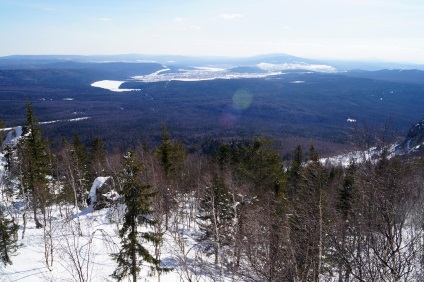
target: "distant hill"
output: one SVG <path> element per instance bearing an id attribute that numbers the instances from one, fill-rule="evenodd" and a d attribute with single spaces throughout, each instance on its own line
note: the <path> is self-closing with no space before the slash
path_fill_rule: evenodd
<path id="1" fill-rule="evenodd" d="M 424 84 L 424 71 L 415 69 L 406 70 L 398 69 L 391 70 L 383 69 L 385 70 L 372 71 L 368 71 L 354 70 L 344 73 L 347 75 L 353 77 L 363 78 L 367 78 L 376 80 L 380 80 L 396 82 L 402 82 L 418 84 Z"/>
<path id="2" fill-rule="evenodd" d="M 276 54 L 268 54 L 246 57 L 209 57 L 170 55 L 121 54 L 115 55 L 92 55 L 88 56 L 74 55 L 17 55 L 0 57 L 0 68 L 12 68 L 29 66 L 34 67 L 44 65 L 71 62 L 87 63 L 100 62 L 143 63 L 156 63 L 168 66 L 178 65 L 179 66 L 224 66 L 229 68 L 254 66 L 260 63 L 281 64 L 297 64 L 301 63 L 312 64 L 329 65 L 341 71 L 358 70 L 368 70 L 373 71 L 385 69 L 415 69 L 424 70 L 424 65 L 389 62 L 373 61 L 371 60 L 367 61 L 331 60 L 303 58 L 286 54 L 278 53 Z"/>

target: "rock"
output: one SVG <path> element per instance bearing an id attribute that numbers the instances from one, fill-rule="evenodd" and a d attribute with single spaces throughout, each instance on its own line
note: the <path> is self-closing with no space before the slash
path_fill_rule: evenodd
<path id="1" fill-rule="evenodd" d="M 88 205 L 93 207 L 94 210 L 99 210 L 108 207 L 110 207 L 113 202 L 119 197 L 118 193 L 115 190 L 115 185 L 114 181 L 112 177 L 97 177 L 94 181 L 89 194 L 87 201 Z"/>

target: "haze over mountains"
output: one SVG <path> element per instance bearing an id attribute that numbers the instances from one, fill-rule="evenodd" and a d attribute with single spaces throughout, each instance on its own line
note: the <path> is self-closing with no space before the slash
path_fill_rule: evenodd
<path id="1" fill-rule="evenodd" d="M 188 144 L 202 144 L 207 138 L 246 138 L 262 134 L 280 141 L 290 147 L 293 142 L 310 143 L 313 139 L 324 152 L 329 153 L 345 148 L 348 142 L 346 133 L 354 123 L 378 125 L 390 122 L 396 135 L 401 135 L 414 123 L 422 118 L 422 110 L 420 104 L 424 90 L 424 65 L 377 62 L 322 61 L 296 57 L 284 54 L 273 54 L 242 58 L 213 57 L 161 56 L 129 54 L 104 56 L 50 55 L 21 55 L 0 57 L 0 96 L 1 102 L 0 117 L 11 126 L 24 124 L 24 100 L 26 96 L 33 102 L 39 121 L 66 120 L 85 117 L 78 125 L 67 123 L 45 125 L 47 135 L 67 137 L 76 132 L 88 137 L 88 133 L 100 136 L 110 142 L 124 148 L 141 140 L 154 143 L 158 140 L 162 121 L 166 123 L 176 136 Z M 124 132 L 131 132 L 125 140 L 119 137 Z"/>

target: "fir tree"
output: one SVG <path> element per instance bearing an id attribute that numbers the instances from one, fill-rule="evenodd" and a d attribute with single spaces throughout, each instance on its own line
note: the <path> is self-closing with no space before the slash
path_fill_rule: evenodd
<path id="1" fill-rule="evenodd" d="M 17 242 L 17 233 L 19 226 L 11 219 L 6 218 L 3 213 L 3 212 L 0 206 L 0 259 L 4 266 L 8 264 L 12 264 L 11 257 L 17 250 L 19 248 L 19 244 Z"/>
<path id="2" fill-rule="evenodd" d="M 119 236 L 121 240 L 121 247 L 120 252 L 111 256 L 117 261 L 118 267 L 111 276 L 120 281 L 127 276 L 132 276 L 132 281 L 135 282 L 143 261 L 153 265 L 152 268 L 157 270 L 160 264 L 160 260 L 155 259 L 144 246 L 140 243 L 140 238 L 145 242 L 154 243 L 160 241 L 160 236 L 152 232 L 140 232 L 138 229 L 141 225 L 150 226 L 154 225 L 156 221 L 151 218 L 152 213 L 150 200 L 155 194 L 150 192 L 151 186 L 147 184 L 140 183 L 139 176 L 141 169 L 141 165 L 134 159 L 134 153 L 130 151 L 124 156 L 125 160 L 124 169 L 120 176 L 120 180 L 122 184 L 122 200 L 126 207 L 123 226 L 119 231 Z"/>

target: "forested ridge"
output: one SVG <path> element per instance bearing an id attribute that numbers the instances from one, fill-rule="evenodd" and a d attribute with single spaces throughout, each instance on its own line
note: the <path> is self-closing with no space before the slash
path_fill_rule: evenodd
<path id="1" fill-rule="evenodd" d="M 4 269 L 8 268 L 17 256 L 29 221 L 35 222 L 35 228 L 42 230 L 44 250 L 39 259 L 43 258 L 46 269 L 53 271 L 64 257 L 59 253 L 66 249 L 71 262 L 64 276 L 70 281 L 103 281 L 105 276 L 120 281 L 130 276 L 131 281 L 141 280 L 142 266 L 150 267 L 151 281 L 159 281 L 170 273 L 176 273 L 181 281 L 424 281 L 424 193 L 424 160 L 420 154 L 388 157 L 386 144 L 377 144 L 382 152 L 380 158 L 360 162 L 352 159 L 348 167 L 335 166 L 321 162 L 313 144 L 307 148 L 293 147 L 290 161 L 284 161 L 271 140 L 263 136 L 241 141 L 214 141 L 209 154 L 199 151 L 187 151 L 182 142 L 174 139 L 164 123 L 160 143 L 154 148 L 143 143 L 125 152 L 104 149 L 105 145 L 100 138 L 92 136 L 90 144 L 84 144 L 76 133 L 71 141 L 64 139 L 53 149 L 45 138 L 29 101 L 26 102 L 26 122 L 22 136 L 13 142 L 2 144 L 4 168 L 1 175 L 0 256 Z M 97 274 L 90 265 L 94 260 L 78 251 L 78 239 L 88 235 L 78 217 L 96 210 L 109 210 L 110 225 L 114 226 L 115 233 L 101 238 L 116 242 L 110 253 L 114 272 Z M 57 245 L 53 239 L 59 231 L 53 223 L 61 217 L 67 229 L 67 248 Z M 94 198 L 92 183 L 99 176 L 108 177 L 110 190 Z M 170 240 L 175 247 L 172 255 L 163 252 Z"/>

